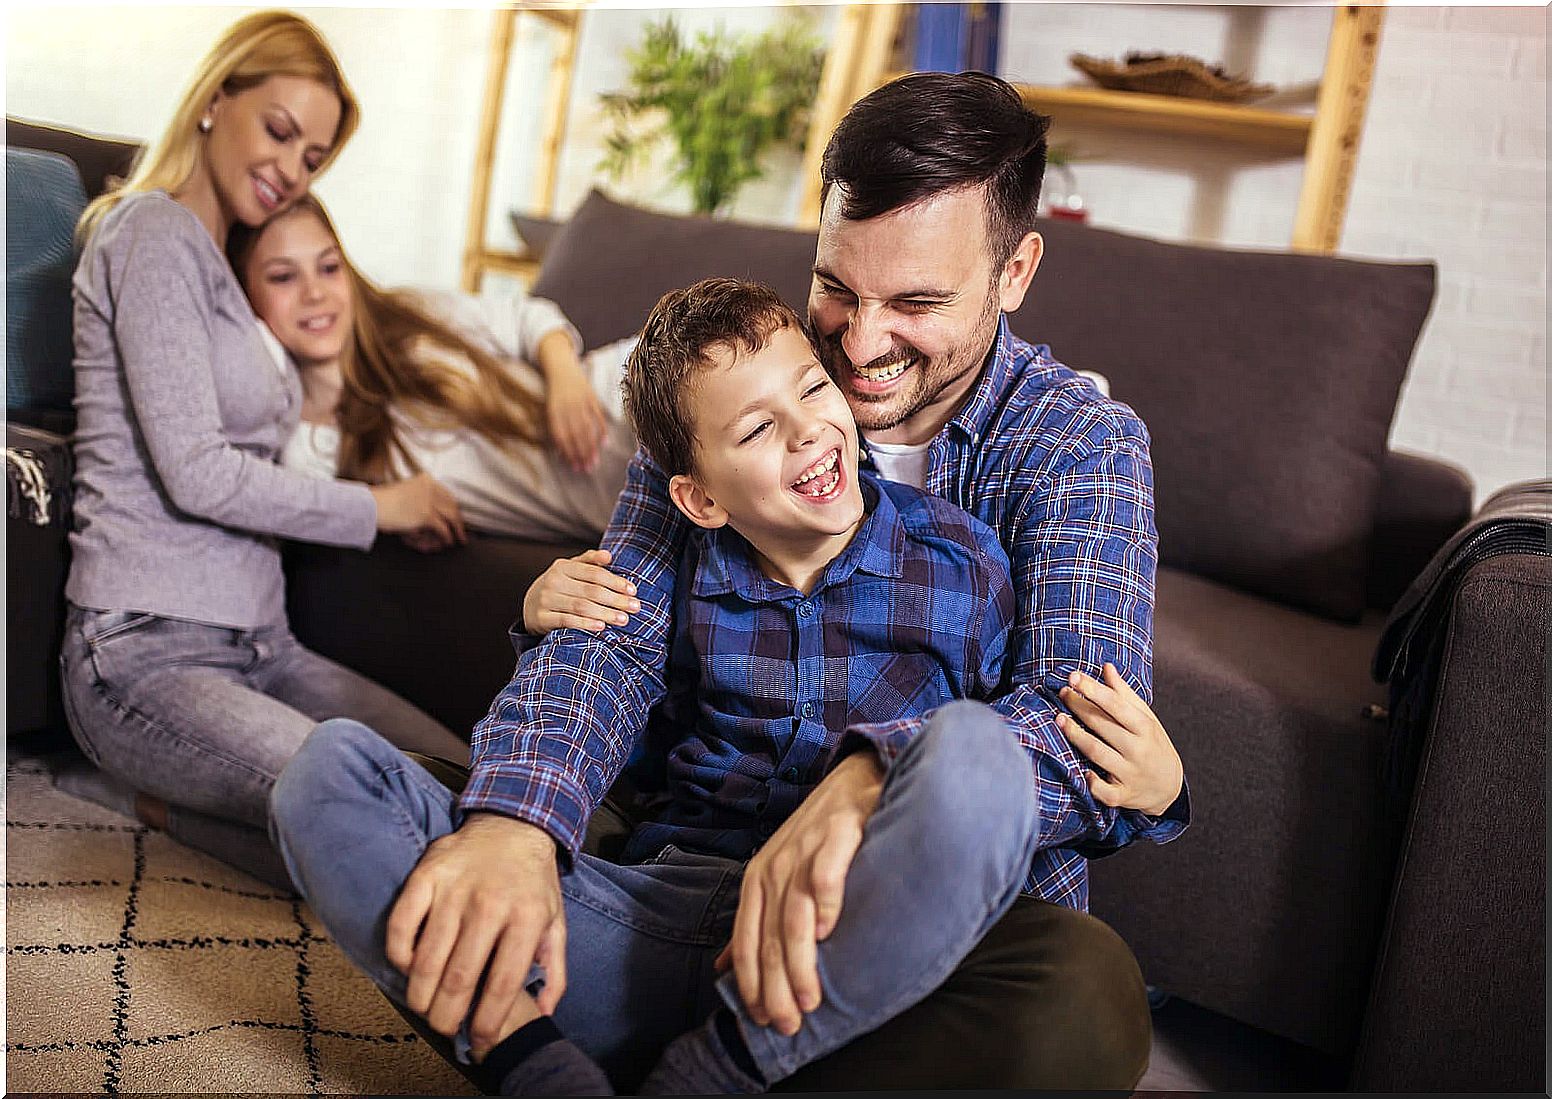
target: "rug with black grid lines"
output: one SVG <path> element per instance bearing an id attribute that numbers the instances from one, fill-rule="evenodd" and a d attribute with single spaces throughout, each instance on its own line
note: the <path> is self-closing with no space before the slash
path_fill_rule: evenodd
<path id="1" fill-rule="evenodd" d="M 427 1047 L 327 938 L 305 905 L 131 820 L 55 790 L 46 758 L 10 753 L 6 774 L 5 1007 L 6 1091 L 97 1093 L 475 1094 L 470 1084 Z"/>

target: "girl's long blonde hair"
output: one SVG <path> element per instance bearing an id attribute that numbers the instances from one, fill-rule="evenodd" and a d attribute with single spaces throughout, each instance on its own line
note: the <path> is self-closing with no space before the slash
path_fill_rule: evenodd
<path id="1" fill-rule="evenodd" d="M 381 289 L 349 261 L 335 226 L 320 200 L 309 194 L 261 227 L 234 226 L 228 241 L 228 257 L 240 281 L 247 284 L 249 259 L 264 230 L 287 217 L 315 216 L 337 246 L 353 299 L 352 334 L 340 361 L 343 388 L 337 413 L 341 439 L 336 468 L 339 476 L 377 484 L 392 478 L 397 461 L 413 473 L 420 469 L 401 439 L 392 414 L 396 412 L 429 429 L 474 430 L 501 447 L 520 441 L 536 445 L 545 439 L 542 400 L 514 376 L 510 366 L 428 313 L 409 292 Z M 473 369 L 473 376 L 446 361 L 449 357 L 467 362 Z"/>
<path id="2" fill-rule="evenodd" d="M 77 228 L 78 239 L 85 242 L 102 218 L 128 194 L 159 189 L 175 192 L 189 180 L 197 164 L 201 146 L 199 122 L 217 93 L 235 94 L 258 85 L 275 75 L 312 79 L 333 91 L 341 102 L 340 122 L 327 157 L 317 170 L 321 172 L 337 155 L 359 123 L 359 106 L 330 47 L 313 24 L 301 17 L 285 11 L 264 11 L 247 16 L 231 26 L 204 57 L 160 140 L 147 148 L 122 186 L 98 197 L 85 209 Z"/>

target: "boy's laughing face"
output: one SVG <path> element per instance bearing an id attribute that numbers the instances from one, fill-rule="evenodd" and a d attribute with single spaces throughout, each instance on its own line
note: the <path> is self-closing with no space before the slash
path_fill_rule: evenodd
<path id="1" fill-rule="evenodd" d="M 818 362 L 806 337 L 795 326 L 778 327 L 760 350 L 748 354 L 721 347 L 711 353 L 716 364 L 697 373 L 685 405 L 693 420 L 696 441 L 693 473 L 673 477 L 669 491 L 681 509 L 694 523 L 707 528 L 730 524 L 756 548 L 768 573 L 780 578 L 791 575 L 790 562 L 828 561 L 844 549 L 862 522 L 865 507 L 857 476 L 858 444 L 855 421 L 845 399 Z"/>

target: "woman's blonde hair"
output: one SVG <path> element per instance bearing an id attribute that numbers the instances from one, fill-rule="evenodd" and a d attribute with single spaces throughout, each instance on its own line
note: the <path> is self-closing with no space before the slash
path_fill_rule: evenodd
<path id="1" fill-rule="evenodd" d="M 231 26 L 204 57 L 160 140 L 146 149 L 123 185 L 96 198 L 84 211 L 77 229 L 78 239 L 85 241 L 105 214 L 128 194 L 158 189 L 176 191 L 189 180 L 197 164 L 201 142 L 199 123 L 218 92 L 233 95 L 258 85 L 275 75 L 311 79 L 334 91 L 341 104 L 340 120 L 328 154 L 317 170 L 321 172 L 337 155 L 359 123 L 359 106 L 330 47 L 312 22 L 286 11 L 264 11 L 247 16 Z"/>
<path id="2" fill-rule="evenodd" d="M 520 441 L 536 445 L 545 439 L 542 400 L 516 378 L 510 366 L 428 313 L 409 292 L 382 289 L 360 272 L 349 259 L 334 225 L 321 201 L 310 193 L 259 228 L 235 225 L 228 239 L 228 257 L 240 281 L 247 286 L 249 261 L 263 232 L 283 219 L 302 215 L 315 216 L 337 246 L 353 299 L 352 336 L 340 360 L 343 388 L 337 413 L 341 439 L 336 468 L 339 476 L 377 484 L 392 479 L 396 462 L 413 473 L 420 469 L 400 437 L 392 414 L 396 412 L 429 429 L 474 430 L 501 447 Z M 467 361 L 473 375 L 447 361 Z"/>

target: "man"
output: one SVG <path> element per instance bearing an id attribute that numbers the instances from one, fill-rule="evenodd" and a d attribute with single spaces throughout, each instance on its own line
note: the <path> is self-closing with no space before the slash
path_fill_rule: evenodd
<path id="1" fill-rule="evenodd" d="M 1131 1088 L 1146 1063 L 1148 1020 L 1135 963 L 1113 934 L 1086 917 L 1086 860 L 1140 834 L 1162 841 L 1179 832 L 1187 815 L 1178 758 L 1145 705 L 1114 702 L 1125 680 L 1148 693 L 1155 538 L 1146 432 L 1133 415 L 1009 333 L 1002 315 L 1020 306 L 1041 258 L 1033 221 L 1044 157 L 1046 121 L 1026 110 L 1006 83 L 978 75 L 917 74 L 884 87 L 853 107 L 826 149 L 824 203 L 809 311 L 828 368 L 849 402 L 878 472 L 956 502 L 996 531 L 1011 559 L 1016 599 L 1011 690 L 992 706 L 1013 731 L 1061 731 L 1105 772 L 1082 772 L 1073 754 L 1047 757 L 1033 773 L 1040 829 L 1026 891 L 942 987 L 876 1030 L 787 1080 L 794 1089 L 901 1085 Z M 406 883 L 387 925 L 388 957 L 408 975 L 404 1001 L 442 1035 L 460 1034 L 476 1061 L 498 1047 L 526 1017 L 518 1006 L 535 962 L 546 971 L 537 1007 L 554 1012 L 566 986 L 566 922 L 557 864 L 574 858 L 588 817 L 623 764 L 630 737 L 662 696 L 677 562 L 688 525 L 671 505 L 663 472 L 638 455 L 604 544 L 642 606 L 629 624 L 594 636 L 562 630 L 529 655 L 476 732 L 475 761 L 457 830 L 432 843 Z M 737 923 L 723 958 L 740 1001 L 740 1026 L 762 1028 L 762 1050 L 794 1036 L 825 993 L 819 975 L 823 944 L 845 907 L 844 881 L 887 775 L 862 764 L 831 770 L 794 814 L 776 823 L 743 875 Z M 901 721 L 900 736 L 962 718 L 963 709 L 950 707 Z M 1112 709 L 1111 723 L 1070 689 L 1075 682 Z M 1106 686 L 1078 674 L 1111 663 Z M 1058 698 L 1090 725 L 1090 732 L 1061 715 Z"/>

